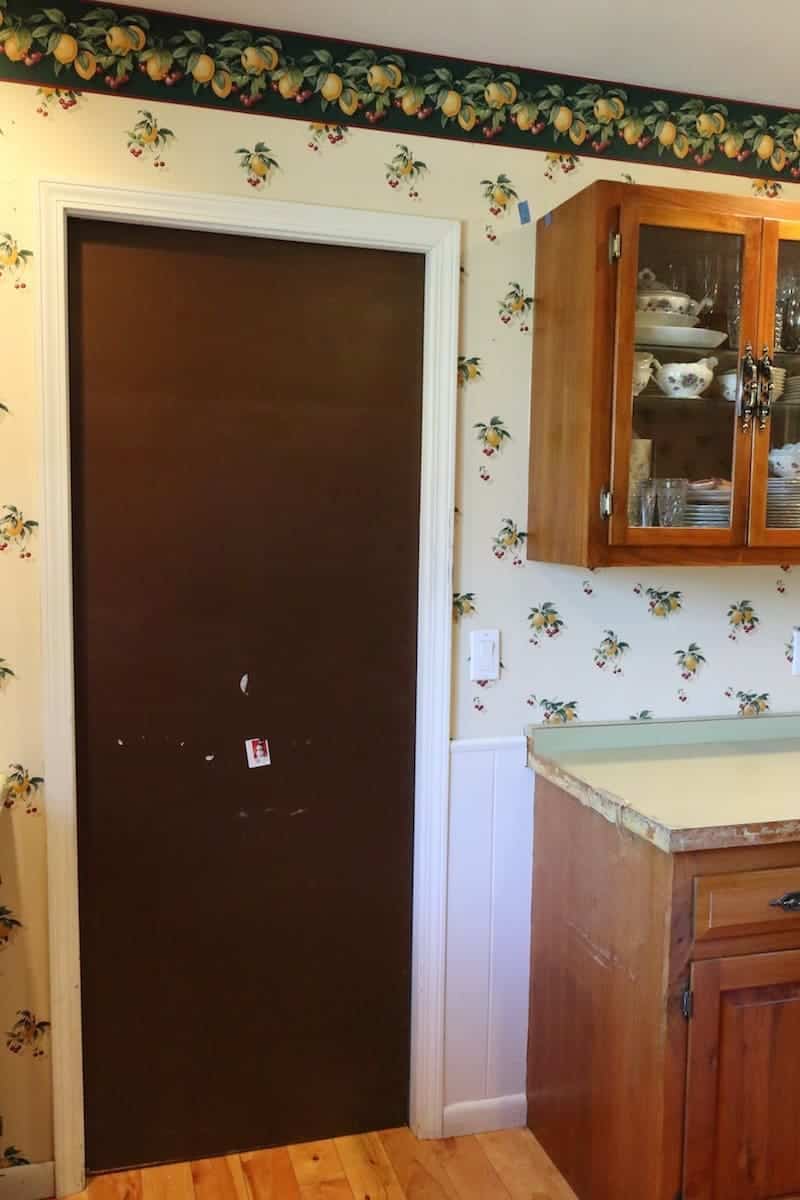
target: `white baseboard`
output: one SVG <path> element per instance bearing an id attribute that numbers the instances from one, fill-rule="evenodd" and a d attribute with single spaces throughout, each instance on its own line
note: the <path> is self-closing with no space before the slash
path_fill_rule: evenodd
<path id="1" fill-rule="evenodd" d="M 527 1123 L 527 1105 L 525 1093 L 482 1100 L 461 1102 L 444 1108 L 443 1127 L 444 1136 L 456 1136 L 486 1132 L 497 1130 L 522 1127 Z"/>
<path id="2" fill-rule="evenodd" d="M 0 1200 L 47 1200 L 55 1194 L 54 1162 L 46 1162 L 10 1168 L 0 1168 Z"/>

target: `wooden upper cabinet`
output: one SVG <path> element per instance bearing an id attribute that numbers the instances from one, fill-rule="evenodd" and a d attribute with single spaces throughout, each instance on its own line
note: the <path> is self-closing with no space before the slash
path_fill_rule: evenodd
<path id="1" fill-rule="evenodd" d="M 800 950 L 699 962 L 692 967 L 693 1016 L 690 1023 L 683 1200 L 788 1200 L 800 1196 L 800 1108 L 797 1079 L 800 1056 Z"/>
<path id="2" fill-rule="evenodd" d="M 718 564 L 800 562 L 800 206 L 781 205 L 782 220 L 775 220 L 769 201 L 605 182 L 589 187 L 540 220 L 537 227 L 528 552 L 530 559 L 590 566 L 654 563 Z"/>

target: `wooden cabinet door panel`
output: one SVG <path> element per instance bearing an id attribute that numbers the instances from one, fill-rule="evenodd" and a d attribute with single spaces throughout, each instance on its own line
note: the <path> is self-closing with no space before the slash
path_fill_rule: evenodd
<path id="1" fill-rule="evenodd" d="M 692 971 L 694 1014 L 690 1028 L 685 1153 L 685 1200 L 791 1200 L 800 1194 L 800 950 L 739 957 L 694 964 Z"/>

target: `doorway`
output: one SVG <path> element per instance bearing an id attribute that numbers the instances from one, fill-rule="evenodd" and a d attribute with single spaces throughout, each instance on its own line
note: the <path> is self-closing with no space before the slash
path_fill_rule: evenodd
<path id="1" fill-rule="evenodd" d="M 445 615 L 444 605 L 440 603 L 445 598 L 445 572 L 441 568 L 446 565 L 447 569 L 447 589 L 449 593 L 449 532 L 450 532 L 450 514 L 443 520 L 441 499 L 449 494 L 452 497 L 452 445 L 448 446 L 446 455 L 439 454 L 439 465 L 445 467 L 439 474 L 431 473 L 432 461 L 437 455 L 431 453 L 430 432 L 437 427 L 452 431 L 453 399 L 451 387 L 444 383 L 455 356 L 455 312 L 457 298 L 457 230 L 447 222 L 416 222 L 417 225 L 429 227 L 418 231 L 423 235 L 419 239 L 419 250 L 426 253 L 425 287 L 428 299 L 425 309 L 426 368 L 423 382 L 426 403 L 423 405 L 422 527 L 420 537 L 420 598 L 418 640 L 420 646 L 426 653 L 419 658 L 416 710 L 417 711 L 416 745 L 417 744 L 417 765 L 413 782 L 417 827 L 413 852 L 417 872 L 417 892 L 414 894 L 414 982 L 413 983 L 414 1009 L 412 1013 L 411 1118 L 413 1124 L 416 1120 L 419 1132 L 434 1134 L 440 1121 L 437 1092 L 440 1097 L 440 1064 L 435 1057 L 426 1070 L 426 1047 L 440 1048 L 441 989 L 440 960 L 436 956 L 442 950 L 443 872 L 442 871 L 445 819 L 446 818 L 446 725 L 441 718 L 446 717 L 446 703 L 442 704 L 443 693 L 446 691 L 446 681 L 439 681 L 439 669 L 449 659 L 449 648 L 443 635 L 445 626 L 442 617 Z M 70 831 L 69 821 L 74 808 L 74 792 L 69 785 L 70 754 L 63 741 L 64 732 L 70 730 L 72 713 L 56 705 L 56 696 L 64 697 L 64 685 L 71 672 L 61 650 L 64 646 L 59 638 L 58 645 L 52 635 L 58 626 L 64 632 L 64 606 L 54 601 L 54 593 L 60 593 L 60 599 L 68 588 L 65 579 L 64 542 L 68 545 L 68 539 L 58 539 L 58 526 L 64 510 L 54 502 L 60 494 L 63 499 L 65 472 L 57 452 L 58 433 L 64 433 L 57 428 L 64 417 L 64 388 L 58 381 L 57 366 L 64 363 L 61 351 L 66 350 L 66 328 L 56 329 L 54 343 L 47 341 L 45 346 L 46 415 L 49 429 L 46 430 L 46 466 L 48 476 L 46 511 L 53 520 L 55 535 L 47 558 L 45 623 L 50 662 L 54 668 L 48 675 L 48 712 L 50 718 L 48 725 L 48 744 L 50 749 L 51 782 L 57 784 L 61 780 L 64 790 L 50 786 L 54 798 L 49 815 L 49 827 L 56 835 L 52 837 L 52 851 L 50 864 L 50 898 L 69 901 L 53 915 L 52 943 L 60 947 L 54 963 L 53 997 L 54 996 L 54 1017 L 60 1008 L 64 1023 L 61 1027 L 66 1031 L 73 1028 L 76 1011 L 74 997 L 62 994 L 62 999 L 58 1001 L 59 985 L 63 984 L 66 972 L 59 968 L 75 966 L 70 953 L 65 954 L 65 945 L 68 950 L 75 948 L 73 899 L 70 901 L 70 861 L 74 854 L 74 830 Z M 80 1130 L 80 1120 L 76 1120 L 74 1107 L 66 1106 L 68 1095 L 74 1096 L 80 1091 L 80 1080 L 76 1084 L 74 1043 L 61 1044 L 60 1053 L 54 1052 L 56 1127 L 57 1128 L 57 1174 L 58 1174 L 58 1188 L 62 1193 L 80 1184 L 81 1157 L 80 1144 L 76 1135 Z M 80 562 L 83 553 L 76 538 L 76 639 L 78 677 L 77 680 L 79 738 L 78 739 L 79 778 L 87 778 L 85 761 L 86 732 L 83 733 L 79 714 L 87 680 L 91 677 L 91 663 L 97 663 L 95 655 L 82 655 L 96 621 L 90 623 L 84 619 L 84 633 L 81 633 L 80 620 L 90 610 L 83 607 L 82 590 L 90 577 L 108 579 L 110 573 L 104 567 L 99 575 L 97 555 L 89 555 L 84 562 L 84 572 L 82 576 Z M 252 821 L 256 795 L 261 801 L 262 795 L 255 791 L 255 781 L 271 772 L 273 780 L 278 759 L 275 757 L 276 735 L 278 741 L 287 740 L 287 745 L 291 742 L 291 736 L 296 731 L 279 728 L 283 713 L 279 705 L 262 709 L 265 715 L 274 712 L 276 715 L 270 719 L 275 721 L 272 732 L 264 728 L 250 730 L 253 736 L 269 738 L 272 763 L 257 770 L 247 769 L 242 788 L 235 788 L 236 803 L 242 805 L 232 810 L 231 825 L 240 831 L 233 836 L 247 851 L 253 838 L 242 837 L 240 826 Z M 54 218 L 52 225 L 45 223 L 45 230 L 50 229 L 57 243 L 60 218 L 70 213 L 80 215 L 82 223 L 92 216 L 108 216 L 113 205 L 101 207 L 98 213 L 97 194 L 94 190 L 49 184 L 50 197 L 45 198 L 55 201 L 50 215 Z M 156 573 L 151 574 L 150 595 L 155 587 L 157 593 L 151 608 L 156 624 L 148 632 L 148 638 L 161 636 L 155 633 L 160 626 L 157 613 L 166 611 L 168 589 L 177 586 L 178 592 L 173 591 L 173 602 L 183 588 L 184 603 L 193 605 L 199 611 L 203 613 L 204 598 L 197 595 L 197 587 L 193 591 L 184 586 L 183 571 L 176 571 L 171 575 L 166 566 L 159 573 L 155 586 Z M 269 688 L 261 691 L 261 698 L 259 699 L 259 689 L 264 687 L 265 666 L 268 667 L 270 662 L 280 665 L 284 646 L 276 647 L 275 637 L 269 643 L 265 638 L 263 644 L 273 646 L 263 665 L 255 664 L 255 669 L 240 671 L 238 662 L 234 673 L 236 687 L 238 688 L 237 703 L 247 705 L 251 701 L 265 704 Z M 160 514 L 153 528 L 146 521 L 141 530 L 145 533 L 145 540 L 149 540 L 156 554 L 159 549 L 164 553 L 171 546 L 181 545 L 185 526 L 178 527 L 173 517 L 167 515 L 164 521 L 164 512 L 172 508 L 175 511 L 174 494 L 168 495 L 165 491 L 156 507 Z M 115 775 L 113 768 L 105 781 L 101 780 L 100 793 L 107 798 L 113 791 L 128 802 L 119 805 L 126 812 L 121 824 L 125 827 L 127 821 L 129 831 L 133 829 L 133 823 L 129 821 L 130 810 L 136 806 L 130 792 L 125 792 L 125 788 L 130 786 L 130 776 L 136 776 L 136 772 L 122 772 L 117 766 Z M 201 431 L 193 429 L 191 435 L 186 435 L 186 414 L 184 413 L 184 436 L 175 440 L 170 461 L 173 477 L 191 479 L 182 462 L 188 457 L 180 452 L 195 445 Z M 199 882 L 203 867 L 210 870 L 212 863 L 208 857 L 204 863 L 196 858 L 192 861 L 195 870 L 200 869 L 196 896 L 200 900 L 200 910 L 208 925 L 209 941 L 216 931 L 218 936 L 225 922 L 221 923 L 213 906 L 202 900 L 202 890 Z M 137 453 L 141 453 L 143 425 L 135 422 L 128 429 L 124 439 L 128 450 L 117 459 L 120 467 L 135 459 Z M 143 729 L 138 733 L 139 740 L 150 738 L 157 743 L 158 703 L 150 704 L 147 714 L 142 706 L 135 715 L 148 716 Z M 135 1014 L 141 1028 L 149 1028 L 150 1036 L 160 1045 L 164 1036 L 157 1012 L 143 1013 L 140 1008 Z M 173 649 L 166 656 L 158 656 L 152 660 L 158 662 L 158 671 L 170 666 L 177 676 L 179 665 L 188 661 L 188 646 L 183 644 L 183 659 L 171 639 Z M 207 772 L 205 778 L 217 769 L 218 756 L 226 768 L 233 760 L 228 758 L 228 752 L 204 747 L 202 772 Z M 244 1029 L 243 1045 L 249 1036 L 247 1022 L 241 1023 L 242 1013 L 238 1010 L 226 1027 L 233 1048 L 242 1048 L 237 1040 Z M 191 815 L 198 819 L 204 807 L 213 824 L 220 821 L 220 809 L 225 809 L 226 801 L 221 806 L 214 805 L 207 790 L 204 805 L 200 804 Z M 61 289 L 66 296 L 65 262 L 54 264 L 51 280 L 51 297 Z M 287 809 L 284 818 L 286 828 L 296 829 L 302 825 L 302 819 L 311 814 L 299 810 L 308 806 L 302 804 Z M 119 385 L 115 382 L 115 372 L 110 369 L 108 361 L 100 372 L 107 401 L 112 393 L 121 391 Z M 175 810 L 167 811 L 161 839 L 167 843 L 170 835 L 174 839 L 173 846 L 178 846 Z M 106 1053 L 110 1058 L 114 1055 L 114 1034 L 118 1040 L 122 1032 L 121 1022 L 107 1016 L 110 1041 L 106 1043 Z M 357 833 L 356 844 L 360 841 L 363 850 L 365 833 L 359 822 L 365 817 L 374 823 L 375 816 L 372 810 L 357 812 L 354 820 Z M 116 560 L 127 572 L 132 568 L 135 573 L 133 579 L 141 586 L 141 578 L 147 574 L 147 568 L 139 571 L 128 554 Z M 141 701 L 143 693 L 142 683 L 132 683 L 124 690 L 124 703 L 132 705 L 135 709 L 137 692 Z M 322 1081 L 296 1079 L 294 1085 L 297 1091 L 303 1091 L 303 1109 L 308 1112 L 308 1090 Z M 374 214 L 363 217 L 366 227 L 358 241 L 365 241 L 367 245 L 376 245 L 383 240 L 371 236 L 370 224 L 375 222 Z M 239 554 L 242 563 L 246 556 L 242 549 L 253 550 L 251 544 L 237 551 L 235 545 L 238 540 L 233 528 L 230 529 L 231 547 L 220 555 L 224 561 L 227 554 Z M 151 897 L 140 914 L 143 926 L 147 924 L 147 904 L 152 905 L 151 914 L 157 915 L 158 888 L 151 888 Z M 214 222 L 198 221 L 197 205 L 191 206 L 193 211 L 186 214 L 185 225 L 204 225 L 213 228 Z M 196 718 L 203 706 L 197 704 L 197 696 L 190 696 L 186 689 L 187 712 Z M 258 562 L 263 576 L 263 564 L 289 552 L 284 544 L 281 550 L 280 539 L 273 543 L 277 548 L 271 559 L 250 559 Z M 340 223 L 347 227 L 347 235 L 343 237 L 341 229 L 338 237 L 332 239 L 342 245 L 356 240 L 355 234 L 351 237 L 352 225 L 349 220 Z M 93 1037 L 92 1022 L 87 1018 L 92 1002 L 83 997 L 86 1035 Z M 324 795 L 320 782 L 305 778 L 310 787 L 306 792 L 319 798 Z M 125 516 L 122 493 L 126 490 L 120 487 L 117 497 L 115 512 L 120 520 Z M 131 748 L 122 732 L 113 740 L 119 753 Z M 199 750 L 199 742 L 195 736 L 196 732 L 189 731 L 189 736 L 177 739 L 184 742 L 184 752 L 195 738 L 194 749 Z M 235 202 L 217 202 L 213 198 L 204 203 L 210 208 L 225 204 L 229 218 Z M 383 737 L 391 757 L 391 742 L 397 728 L 384 729 Z M 190 779 L 186 790 L 193 797 L 200 794 L 197 791 L 201 778 Z M 220 371 L 221 359 L 212 357 L 204 360 L 208 370 Z M 139 379 L 138 397 L 143 397 L 146 407 L 148 390 L 147 380 Z M 230 954 L 231 937 L 222 936 L 220 957 Z M 76 533 L 81 532 L 81 504 L 76 502 L 74 515 Z M 110 650 L 116 652 L 111 635 L 106 635 L 111 640 L 98 642 L 102 653 Z M 124 624 L 117 631 L 117 642 L 121 644 L 132 629 Z M 97 460 L 102 463 L 108 446 L 114 441 L 112 429 L 110 442 L 104 444 L 102 436 L 98 444 L 102 452 Z M 280 888 L 280 872 L 266 879 L 266 887 Z M 358 951 L 369 966 L 375 952 L 363 946 Z M 227 595 L 219 600 L 225 615 L 231 615 L 231 600 Z M 191 276 L 188 279 L 178 270 L 176 274 L 182 278 L 185 290 L 192 291 L 195 282 Z M 125 204 L 123 200 L 118 207 L 126 210 L 126 220 L 134 220 L 131 208 L 136 209 L 136 204 Z M 81 463 L 75 459 L 77 494 L 81 493 Z M 81 418 L 76 426 L 75 446 L 79 446 L 84 430 Z M 369 764 L 378 761 L 370 757 L 370 751 L 365 752 L 360 742 L 358 747 L 359 755 Z M 174 1034 L 179 1042 L 183 1032 L 178 1024 L 172 1023 L 172 1033 L 166 1033 L 167 1040 Z M 430 355 L 430 335 L 432 331 L 434 344 L 441 351 L 445 347 L 446 354 Z M 214 686 L 210 685 L 206 676 L 203 687 L 207 696 L 213 700 L 215 698 Z M 420 729 L 419 713 L 425 712 L 435 719 Z M 286 1136 L 277 1132 L 265 1138 L 261 1131 L 257 1139 L 262 1143 Z M 431 313 L 430 300 L 433 297 L 444 303 L 437 313 Z M 105 592 L 106 584 L 100 584 L 100 608 L 101 611 L 109 594 Z M 418 248 L 409 244 L 412 239 L 404 238 L 398 247 L 407 251 Z M 349 767 L 344 768 L 345 790 L 354 777 Z M 108 944 L 114 936 L 108 925 L 100 934 Z M 346 661 L 354 662 L 357 650 L 344 648 Z M 218 1126 L 215 1120 L 206 1123 L 206 1131 L 217 1135 Z M 390 716 L 398 715 L 398 695 L 393 696 Z M 223 774 L 224 787 L 221 792 L 231 795 L 228 773 Z M 135 673 L 133 659 L 124 660 L 123 664 L 131 675 Z M 407 1012 L 407 982 L 401 981 L 395 991 L 400 996 L 405 988 Z M 381 641 L 368 643 L 373 661 Z M 206 509 L 206 521 L 211 520 L 213 525 L 218 510 Z M 207 555 L 210 550 L 208 529 L 201 549 Z M 436 413 L 429 402 L 436 395 L 442 405 Z M 226 730 L 221 726 L 217 729 L 217 741 L 225 741 Z M 444 565 L 440 559 L 436 560 L 435 550 L 445 547 Z M 340 751 L 338 746 L 326 755 L 328 768 L 331 768 L 330 759 Z M 154 345 L 154 334 L 151 329 L 149 338 L 145 338 L 144 347 Z M 320 1012 L 306 997 L 304 1002 L 308 1011 Z M 263 1032 L 267 1018 L 261 1013 L 261 1022 L 249 1028 L 259 1027 Z M 421 783 L 425 789 L 428 803 L 421 805 Z M 96 828 L 91 822 L 86 827 L 90 841 Z M 82 877 L 82 896 L 92 884 Z M 124 589 L 116 589 L 123 608 L 125 607 Z M 287 235 L 284 221 L 281 224 L 280 238 L 286 241 Z M 419 894 L 420 864 L 422 864 L 423 893 Z M 352 939 L 341 938 L 341 946 L 352 947 Z M 428 940 L 420 951 L 420 926 L 423 932 L 423 938 Z M 359 913 L 362 905 L 353 903 L 350 912 Z M 411 846 L 406 844 L 405 855 L 407 862 L 411 857 Z M 101 534 L 97 545 L 110 546 L 113 539 L 103 542 Z M 378 289 L 378 307 L 381 305 L 380 297 L 385 297 L 385 289 Z M 379 779 L 372 794 L 380 795 L 381 781 Z M 101 726 L 106 718 L 106 713 L 96 713 Z M 373 525 L 372 535 L 380 538 L 381 530 Z M 407 1062 L 405 1072 L 398 1068 L 396 1077 L 399 1078 L 404 1073 L 408 1080 Z M 162 762 L 157 773 L 163 776 L 167 766 Z M 341 971 L 334 983 L 341 992 Z M 181 224 L 184 222 L 172 218 L 163 224 Z M 223 1148 L 223 1142 L 229 1142 L 229 1137 L 219 1138 L 218 1147 Z M 276 1021 L 285 1015 L 278 1004 Z M 172 1156 L 172 1151 L 158 1150 L 158 1156 L 166 1155 Z M 388 563 L 392 556 L 385 551 L 382 561 Z M 158 830 L 150 829 L 151 838 L 158 839 Z M 108 514 L 114 508 L 112 490 L 107 492 L 112 502 Z M 118 692 L 112 706 L 123 702 Z M 183 916 L 187 922 L 192 914 L 185 908 Z M 73 288 L 81 272 L 73 272 Z M 429 604 L 433 596 L 439 603 L 438 608 Z M 408 906 L 406 905 L 405 931 L 408 930 Z M 240 749 L 244 763 L 244 745 L 240 736 Z M 57 941 L 59 933 L 66 935 L 66 942 Z M 207 351 L 211 343 L 206 338 L 202 348 Z M 393 307 L 382 300 L 386 313 Z M 306 566 L 306 576 L 313 576 L 314 571 Z M 262 808 L 279 808 L 279 805 L 264 804 Z M 208 287 L 200 287 L 201 294 L 208 295 Z M 370 889 L 362 883 L 362 897 Z M 45 315 L 45 326 L 55 323 Z M 393 903 L 397 905 L 398 893 L 393 891 Z M 420 998 L 428 1002 L 425 1008 L 420 1008 Z M 190 532 L 189 542 L 196 538 L 196 531 Z M 304 210 L 301 217 L 309 218 L 310 210 Z M 84 826 L 81 827 L 81 846 L 84 842 Z M 155 1018 L 155 1025 L 147 1026 L 150 1017 Z M 222 704 L 222 692 L 216 694 L 216 699 Z M 307 884 L 314 884 L 307 875 L 303 876 Z M 91 1067 L 87 1064 L 87 1080 L 90 1078 Z M 227 228 L 238 223 L 228 219 Z M 233 880 L 236 886 L 243 886 L 240 879 Z M 285 761 L 281 769 L 286 773 L 288 760 Z M 128 502 L 134 500 L 128 487 Z M 251 533 L 250 544 L 259 535 Z M 256 859 L 251 854 L 250 865 L 256 864 Z M 87 944 L 92 934 L 87 926 Z M 285 1026 L 279 1027 L 284 1036 L 287 1037 Z M 255 877 L 255 869 L 244 872 Z M 174 1153 L 184 1155 L 187 1152 L 177 1149 Z M 213 1087 L 213 1082 L 206 1077 L 206 1084 Z M 204 561 L 203 570 L 212 571 Z M 308 948 L 313 951 L 316 947 L 312 941 Z M 141 673 L 153 675 L 151 668 Z M 244 231 L 235 230 L 238 239 Z M 94 1009 L 100 1020 L 100 1007 Z M 282 1107 L 285 1107 L 286 1096 L 282 1096 Z M 407 1046 L 408 1024 L 406 1020 L 406 1046 Z M 113 553 L 107 562 L 115 562 Z M 289 843 L 296 835 L 288 834 Z M 104 192 L 104 199 L 114 194 Z M 159 815 L 164 815 L 164 808 L 159 808 Z M 265 538 L 266 549 L 269 550 L 268 538 Z M 214 852 L 219 850 L 218 844 L 213 845 Z M 222 532 L 228 532 L 229 526 L 224 526 Z M 400 547 L 395 538 L 395 551 Z M 248 809 L 248 802 L 253 801 L 253 807 Z M 142 312 L 142 300 L 137 311 Z M 143 515 L 148 510 L 146 500 Z M 83 662 L 89 674 L 84 674 Z M 254 454 L 252 446 L 247 455 Z M 138 666 L 145 666 L 140 658 Z M 269 953 L 269 945 L 262 955 Z M 393 818 L 396 818 L 397 811 L 393 810 Z M 168 530 L 173 538 L 169 542 Z M 243 729 L 237 731 L 238 736 L 243 733 Z M 181 826 L 185 836 L 185 823 Z M 84 975 L 84 988 L 88 977 Z M 138 928 L 135 919 L 132 927 Z M 339 1105 L 342 1106 L 342 1097 L 339 1097 Z M 76 193 L 84 192 L 83 196 L 77 196 Z M 386 762 L 385 756 L 381 756 L 381 761 Z M 287 206 L 275 206 L 278 210 Z M 188 847 L 184 844 L 184 856 Z M 370 856 L 362 856 L 365 862 Z M 247 460 L 254 464 L 255 458 Z M 293 551 L 297 550 L 296 544 L 293 544 Z M 178 641 L 182 640 L 180 629 Z M 254 649 L 251 642 L 247 648 Z M 317 240 L 326 240 L 317 235 Z M 143 546 L 140 552 L 147 553 Z M 205 610 L 205 617 L 208 618 L 208 610 Z M 234 732 L 228 731 L 231 739 Z M 116 1165 L 125 1165 L 121 1160 Z M 179 862 L 177 853 L 174 861 Z M 348 1108 L 346 1099 L 343 1107 Z M 209 481 L 213 487 L 214 478 Z M 388 847 L 388 851 L 394 850 L 394 847 Z M 113 1157 L 119 1157 L 116 1150 Z M 233 373 L 238 380 L 241 376 Z M 324 557 L 324 547 L 320 556 Z M 373 776 L 378 768 L 373 768 Z M 277 789 L 277 784 L 269 785 Z M 340 1000 L 334 1002 L 333 1009 Z M 439 740 L 444 731 L 445 737 Z M 335 447 L 337 442 L 329 443 Z M 341 700 L 342 690 L 338 694 Z M 66 827 L 62 818 L 66 818 Z M 296 823 L 290 826 L 290 820 Z M 170 821 L 174 827 L 170 830 Z M 390 218 L 383 219 L 388 223 Z M 263 1131 L 263 1120 L 260 1123 Z"/>

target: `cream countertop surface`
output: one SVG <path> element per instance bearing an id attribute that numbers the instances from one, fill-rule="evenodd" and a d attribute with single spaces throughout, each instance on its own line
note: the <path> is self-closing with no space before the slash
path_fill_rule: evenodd
<path id="1" fill-rule="evenodd" d="M 748 844 L 800 840 L 800 716 L 745 719 L 737 718 L 702 721 L 638 722 L 616 725 L 533 726 L 528 729 L 529 761 L 536 771 L 606 817 L 669 852 L 719 848 Z"/>

